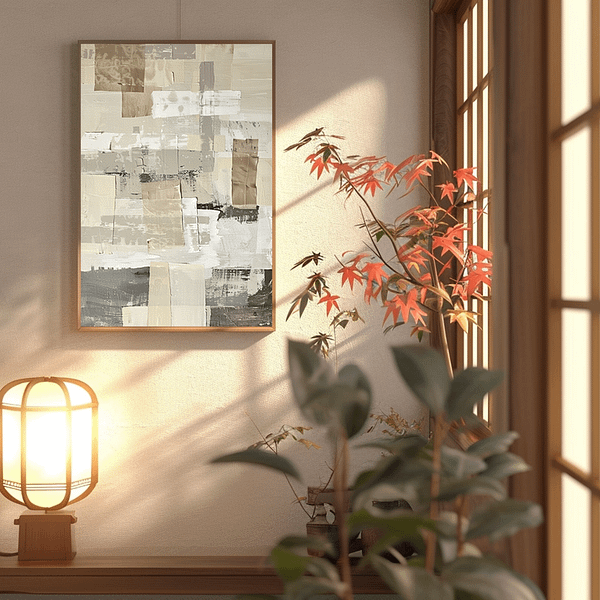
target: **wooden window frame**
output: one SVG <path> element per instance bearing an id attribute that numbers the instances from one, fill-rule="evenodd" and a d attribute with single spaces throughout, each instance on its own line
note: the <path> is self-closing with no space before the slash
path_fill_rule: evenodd
<path id="1" fill-rule="evenodd" d="M 490 0 L 490 10 L 493 15 L 492 38 L 494 61 L 493 121 L 494 221 L 494 300 L 492 317 L 495 327 L 502 334 L 493 336 L 494 367 L 503 368 L 507 374 L 500 402 L 495 402 L 493 419 L 499 430 L 510 429 L 520 432 L 521 436 L 512 449 L 533 467 L 530 472 L 513 477 L 510 486 L 511 497 L 536 501 L 546 508 L 546 464 L 547 434 L 546 411 L 547 348 L 546 329 L 546 228 L 547 154 L 545 93 L 546 39 L 546 2 L 542 0 Z M 456 27 L 456 14 L 469 0 L 435 0 L 432 4 L 432 122 L 432 148 L 452 158 L 451 166 L 456 164 L 456 138 L 450 106 L 455 106 L 456 90 L 450 80 L 457 77 L 451 60 L 439 56 L 444 53 L 457 53 L 448 34 Z M 518 571 L 533 579 L 545 591 L 548 572 L 546 553 L 548 525 L 520 532 L 511 541 L 511 563 Z"/>
<path id="2" fill-rule="evenodd" d="M 589 492 L 590 502 L 589 528 L 590 532 L 590 597 L 596 599 L 600 597 L 600 485 L 600 380 L 595 367 L 600 359 L 600 171 L 598 167 L 600 159 L 600 41 L 597 32 L 600 21 L 600 0 L 591 0 L 590 29 L 590 89 L 589 108 L 579 115 L 564 122 L 562 111 L 562 66 L 561 57 L 562 39 L 561 0 L 554 0 L 548 4 L 548 111 L 547 116 L 548 138 L 548 201 L 550 208 L 548 216 L 548 261 L 554 268 L 548 270 L 548 355 L 548 443 L 547 456 L 548 522 L 552 525 L 548 532 L 548 600 L 560 600 L 563 586 L 563 540 L 562 529 L 563 507 L 563 479 L 567 477 L 579 483 Z M 589 228 L 590 242 L 590 295 L 588 300 L 574 300 L 565 298 L 561 279 L 562 249 L 562 165 L 562 143 L 588 126 L 590 135 L 590 203 Z M 563 456 L 562 361 L 562 317 L 564 309 L 575 309 L 590 315 L 590 403 L 588 420 L 581 425 L 589 428 L 590 446 L 589 472 L 583 470 Z"/>

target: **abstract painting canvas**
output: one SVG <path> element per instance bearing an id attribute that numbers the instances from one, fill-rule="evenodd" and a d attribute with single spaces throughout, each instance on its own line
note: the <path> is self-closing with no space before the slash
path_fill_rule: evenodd
<path id="1" fill-rule="evenodd" d="M 274 330 L 273 282 L 274 124 L 274 42 L 85 42 L 80 42 L 81 210 L 79 278 L 79 328 L 85 330 L 192 330 L 217 329 L 258 331 Z"/>

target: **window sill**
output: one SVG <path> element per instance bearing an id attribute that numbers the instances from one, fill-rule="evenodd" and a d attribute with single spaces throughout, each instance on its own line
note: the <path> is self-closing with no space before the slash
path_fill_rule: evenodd
<path id="1" fill-rule="evenodd" d="M 239 594 L 282 594 L 283 587 L 273 568 L 267 563 L 267 557 L 242 556 L 222 557 L 185 557 L 88 557 L 79 555 L 71 562 L 50 562 L 44 561 L 18 562 L 16 558 L 0 558 L 0 593 L 77 594 L 167 594 L 222 595 Z M 358 594 L 392 593 L 373 570 L 353 568 L 353 580 L 354 592 Z"/>

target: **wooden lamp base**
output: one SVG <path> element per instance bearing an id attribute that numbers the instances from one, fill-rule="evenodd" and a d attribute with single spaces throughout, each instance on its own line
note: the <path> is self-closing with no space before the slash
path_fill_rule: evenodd
<path id="1" fill-rule="evenodd" d="M 77 521 L 74 511 L 39 512 L 27 510 L 14 522 L 19 528 L 18 561 L 53 560 L 71 561 L 76 553 L 74 549 L 74 540 L 70 526 Z"/>

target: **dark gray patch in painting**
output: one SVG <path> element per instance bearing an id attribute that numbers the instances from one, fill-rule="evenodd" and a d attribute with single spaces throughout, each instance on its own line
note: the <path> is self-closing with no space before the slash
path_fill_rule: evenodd
<path id="1" fill-rule="evenodd" d="M 272 315 L 271 308 L 253 308 L 249 307 L 241 308 L 217 307 L 211 309 L 210 327 L 272 327 Z"/>
<path id="2" fill-rule="evenodd" d="M 126 306 L 147 306 L 149 289 L 149 267 L 139 268 L 107 269 L 98 269 L 81 273 L 81 325 L 85 327 L 123 327 L 122 308 Z"/>
<path id="3" fill-rule="evenodd" d="M 172 44 L 172 59 L 196 59 L 196 48 L 195 44 Z"/>
<path id="4" fill-rule="evenodd" d="M 197 196 L 201 187 L 197 185 L 197 180 L 202 173 L 214 171 L 214 154 L 211 142 L 206 149 L 199 150 L 179 150 L 171 149 L 157 150 L 145 148 L 133 148 L 129 150 L 119 150 L 86 155 L 82 155 L 82 172 L 93 174 L 103 174 L 114 175 L 118 176 L 116 194 L 117 199 L 141 198 L 141 187 L 140 182 L 156 181 L 171 178 L 181 179 L 184 185 L 182 192 L 184 197 Z M 208 126 L 208 120 L 212 121 L 214 117 L 202 117 Z"/>
<path id="5" fill-rule="evenodd" d="M 211 307 L 210 325 L 217 327 L 268 327 L 272 325 L 272 270 L 256 270 L 254 274 L 262 275 L 262 281 L 261 288 L 254 294 L 248 294 L 247 288 L 252 270 L 243 268 L 226 268 L 222 269 L 213 269 L 212 277 L 206 284 L 206 304 Z"/>
<path id="6" fill-rule="evenodd" d="M 200 92 L 210 91 L 214 90 L 215 79 L 214 70 L 214 61 L 205 61 L 200 64 L 199 75 L 199 84 Z"/>
<path id="7" fill-rule="evenodd" d="M 224 205 L 213 202 L 209 203 L 197 203 L 197 209 L 208 210 L 214 210 L 219 211 L 218 219 L 226 219 L 230 218 L 235 219 L 241 223 L 255 222 L 258 221 L 259 211 L 259 207 L 239 208 L 229 205 Z"/>
<path id="8" fill-rule="evenodd" d="M 151 59 L 172 59 L 172 46 L 169 44 L 145 44 L 145 54 L 146 58 Z"/>

